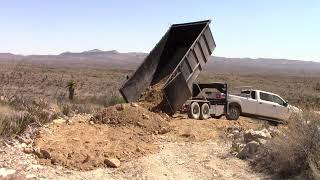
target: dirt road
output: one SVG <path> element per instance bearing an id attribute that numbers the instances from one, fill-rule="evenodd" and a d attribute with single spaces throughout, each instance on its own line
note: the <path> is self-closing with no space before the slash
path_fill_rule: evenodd
<path id="1" fill-rule="evenodd" d="M 52 167 L 39 165 L 32 156 L 21 153 L 10 154 L 16 159 L 16 163 L 19 161 L 24 161 L 25 165 L 24 170 L 20 169 L 15 176 L 22 177 L 37 177 L 40 179 L 179 179 L 183 180 L 188 179 L 261 179 L 266 178 L 264 175 L 255 173 L 251 170 L 246 161 L 244 161 L 234 157 L 228 153 L 230 146 L 231 145 L 214 142 L 216 141 L 208 140 L 210 141 L 196 142 L 161 142 L 159 145 L 161 150 L 157 153 L 148 155 L 129 162 L 124 163 L 119 169 L 103 168 L 99 168 L 95 170 L 87 171 L 74 171 L 65 169 L 61 167 Z M 5 160 L 2 155 L 1 162 Z M 21 151 L 21 149 L 15 149 L 15 151 Z M 8 168 L 9 169 L 13 169 L 16 167 Z M 17 157 L 17 155 L 23 157 Z"/>
<path id="2" fill-rule="evenodd" d="M 166 143 L 162 144 L 162 150 L 158 153 L 144 157 L 132 163 L 126 165 L 116 172 L 114 176 L 117 179 L 179 179 L 183 180 L 190 179 L 260 179 L 264 177 L 262 175 L 253 173 L 248 166 L 246 162 L 235 158 L 228 154 L 228 145 L 224 146 L 213 141 L 207 141 L 203 142 L 194 142 Z M 127 169 L 131 169 L 130 171 L 126 171 Z"/>

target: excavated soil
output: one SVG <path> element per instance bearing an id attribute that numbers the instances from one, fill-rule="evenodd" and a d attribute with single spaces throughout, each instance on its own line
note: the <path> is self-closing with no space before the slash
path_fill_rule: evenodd
<path id="1" fill-rule="evenodd" d="M 168 77 L 168 76 L 164 78 L 159 82 L 147 88 L 147 89 L 141 96 L 139 100 L 139 104 L 145 108 L 151 111 L 156 112 L 161 112 L 165 110 L 166 106 L 165 98 L 162 90 Z"/>
<path id="2" fill-rule="evenodd" d="M 139 105 L 135 103 L 130 104 L 120 104 L 105 108 L 102 112 L 98 113 L 91 118 L 95 123 L 100 123 L 107 124 L 114 127 L 119 127 L 124 126 L 129 127 L 136 126 L 144 130 L 148 134 L 153 133 L 157 134 L 158 133 L 165 133 L 170 131 L 170 127 L 167 121 L 162 117 L 158 114 L 150 111 Z"/>
<path id="3" fill-rule="evenodd" d="M 158 152 L 159 148 L 158 143 L 163 141 L 170 142 L 199 142 L 209 140 L 220 140 L 224 141 L 225 133 L 230 127 L 238 126 L 247 129 L 262 129 L 267 124 L 247 118 L 242 118 L 238 121 L 218 120 L 213 119 L 205 120 L 197 120 L 187 119 L 185 115 L 180 115 L 177 117 L 172 118 L 168 121 L 157 113 L 151 112 L 137 104 L 122 104 L 109 107 L 91 117 L 84 118 L 75 117 L 66 122 L 54 123 L 41 130 L 39 135 L 35 141 L 35 155 L 39 152 L 43 156 L 38 156 L 40 163 L 48 165 L 60 165 L 69 169 L 82 170 L 87 170 L 94 169 L 98 167 L 105 166 L 105 160 L 109 158 L 116 158 L 123 162 L 127 162 L 148 154 Z M 165 134 L 165 136 L 157 136 L 157 134 Z"/>
<path id="4" fill-rule="evenodd" d="M 142 107 L 136 104 L 122 104 L 109 107 L 98 113 L 92 117 L 85 120 L 80 120 L 75 117 L 74 119 L 64 123 L 52 124 L 47 129 L 43 129 L 35 142 L 35 147 L 39 149 L 40 154 L 39 159 L 41 163 L 52 165 L 61 165 L 69 169 L 88 170 L 101 166 L 105 166 L 104 161 L 108 158 L 117 158 L 122 162 L 137 158 L 149 153 L 155 152 L 158 148 L 154 145 L 155 139 L 155 134 L 164 134 L 170 131 L 170 126 L 167 121 L 157 114 L 149 111 Z"/>
<path id="5" fill-rule="evenodd" d="M 117 158 L 121 161 L 127 161 L 155 151 L 156 149 L 152 142 L 152 137 L 144 135 L 144 131 L 139 128 L 130 127 L 130 129 L 125 127 L 109 127 L 105 125 L 93 124 L 76 122 L 75 124 L 69 125 L 53 126 L 51 132 L 42 132 L 41 137 L 36 140 L 35 145 L 43 151 L 49 152 L 50 157 L 44 157 L 40 159 L 40 163 L 48 164 L 61 165 L 70 169 L 89 170 L 99 166 L 104 166 L 104 160 L 107 158 Z"/>
<path id="6" fill-rule="evenodd" d="M 236 121 L 227 120 L 223 118 L 219 119 L 213 119 L 213 118 L 206 120 L 202 120 L 188 119 L 186 115 L 179 115 L 179 116 L 170 121 L 170 125 L 171 125 L 173 129 L 168 135 L 168 140 L 174 142 L 187 141 L 198 142 L 215 139 L 213 140 L 223 141 L 221 142 L 227 141 L 226 137 L 228 130 L 236 127 L 240 129 L 247 130 L 249 129 L 258 130 L 262 129 L 268 126 L 268 122 L 264 121 L 261 121 L 254 119 L 243 117 Z"/>

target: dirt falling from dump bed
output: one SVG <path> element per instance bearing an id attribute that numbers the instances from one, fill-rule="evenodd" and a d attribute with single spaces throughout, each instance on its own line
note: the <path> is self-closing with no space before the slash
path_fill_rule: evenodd
<path id="1" fill-rule="evenodd" d="M 167 107 L 168 109 L 167 104 L 162 90 L 168 77 L 169 76 L 167 76 L 157 83 L 147 88 L 147 89 L 141 96 L 139 100 L 139 104 L 150 111 L 155 112 L 164 112 Z"/>
<path id="2" fill-rule="evenodd" d="M 43 129 L 35 141 L 35 147 L 44 152 L 45 157 L 39 157 L 39 161 L 44 164 L 51 165 L 60 165 L 70 169 L 83 170 L 89 170 L 101 166 L 105 166 L 104 161 L 108 158 L 117 158 L 122 162 L 131 160 L 153 152 L 157 151 L 155 134 L 163 134 L 169 132 L 171 128 L 166 120 L 157 114 L 150 111 L 136 104 L 120 104 L 107 108 L 84 121 L 76 117 L 71 120 L 72 123 L 52 124 L 47 129 Z M 95 123 L 90 123 L 91 120 Z"/>

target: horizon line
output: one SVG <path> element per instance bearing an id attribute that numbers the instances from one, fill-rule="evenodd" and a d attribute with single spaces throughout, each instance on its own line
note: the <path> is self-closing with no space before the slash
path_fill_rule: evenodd
<path id="1" fill-rule="evenodd" d="M 6 52 L 0 52 L 0 54 L 7 54 L 19 56 L 25 56 L 23 57 L 32 56 L 57 56 L 61 55 L 65 53 L 70 53 L 74 54 L 79 53 L 84 53 L 92 51 L 93 53 L 94 51 L 101 52 L 110 52 L 114 51 L 114 52 L 122 54 L 133 53 L 139 53 L 148 54 L 151 52 L 147 52 L 129 51 L 125 52 L 119 51 L 115 49 L 107 50 L 103 50 L 95 48 L 95 49 L 80 51 L 66 51 L 59 53 L 55 53 L 49 54 L 51 53 L 45 54 L 40 54 L 42 53 L 36 54 L 33 53 L 29 54 Z M 214 55 L 210 55 L 213 57 L 223 58 L 232 59 L 248 59 L 257 60 L 262 59 L 279 60 L 298 61 L 313 62 L 320 63 L 320 60 L 314 60 L 296 59 L 280 58 L 262 57 L 248 57 L 250 56 L 242 57 L 223 56 L 219 55 L 219 56 Z"/>

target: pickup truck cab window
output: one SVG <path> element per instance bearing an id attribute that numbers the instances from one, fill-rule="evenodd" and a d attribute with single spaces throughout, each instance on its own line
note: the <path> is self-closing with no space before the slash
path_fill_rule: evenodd
<path id="1" fill-rule="evenodd" d="M 243 92 L 242 90 L 240 96 L 245 97 L 249 97 L 253 99 L 256 99 L 256 91 L 247 90 L 243 90 Z"/>
<path id="2" fill-rule="evenodd" d="M 241 90 L 240 96 L 245 97 L 247 97 L 252 98 L 251 91 L 249 90 L 243 90 L 242 92 Z"/>
<path id="3" fill-rule="evenodd" d="M 250 91 L 248 90 L 245 90 L 241 91 L 241 94 L 250 94 Z"/>
<path id="4" fill-rule="evenodd" d="M 273 102 L 273 98 L 271 94 L 266 93 L 262 92 L 260 92 L 260 99 L 266 101 Z"/>
<path id="5" fill-rule="evenodd" d="M 273 95 L 273 102 L 274 102 L 282 106 L 285 106 L 285 102 L 279 97 L 275 95 Z"/>
<path id="6" fill-rule="evenodd" d="M 252 99 L 256 99 L 256 91 L 251 91 L 251 97 Z"/>

